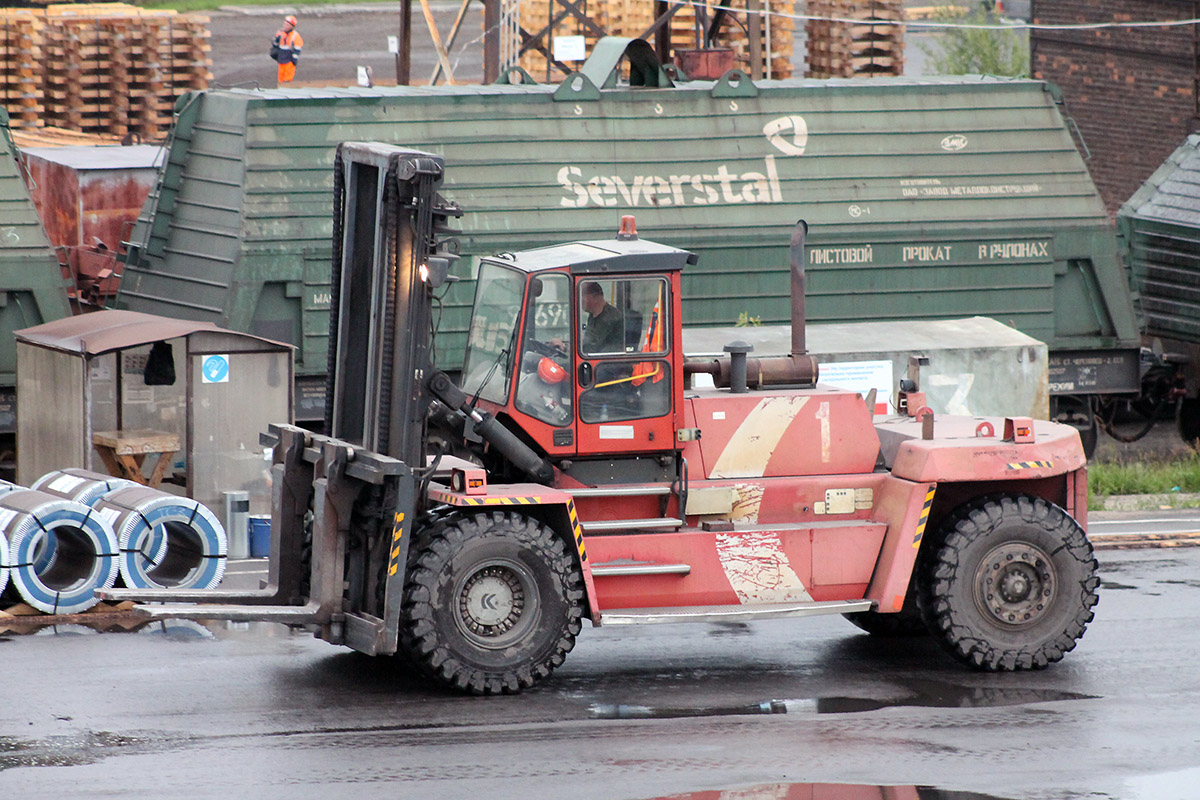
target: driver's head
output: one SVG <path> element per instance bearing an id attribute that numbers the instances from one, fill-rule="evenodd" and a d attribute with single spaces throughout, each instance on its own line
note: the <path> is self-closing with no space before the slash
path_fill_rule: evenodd
<path id="1" fill-rule="evenodd" d="M 595 281 L 588 281 L 582 284 L 582 303 L 584 310 L 593 315 L 597 314 L 604 309 L 605 299 L 603 290 L 599 283 Z"/>

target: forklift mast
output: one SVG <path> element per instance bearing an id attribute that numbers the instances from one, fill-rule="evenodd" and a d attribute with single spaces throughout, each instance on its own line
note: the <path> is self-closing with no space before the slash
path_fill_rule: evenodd
<path id="1" fill-rule="evenodd" d="M 462 215 L 458 207 L 439 196 L 445 166 L 439 156 L 376 143 L 341 143 L 335 159 L 334 242 L 340 242 L 333 255 L 329 355 L 331 378 L 327 383 L 325 430 L 333 437 L 419 467 L 424 454 L 424 422 L 428 402 L 424 383 L 432 369 L 433 341 L 432 292 L 447 280 L 450 264 L 457 258 L 447 250 L 448 219 Z"/>

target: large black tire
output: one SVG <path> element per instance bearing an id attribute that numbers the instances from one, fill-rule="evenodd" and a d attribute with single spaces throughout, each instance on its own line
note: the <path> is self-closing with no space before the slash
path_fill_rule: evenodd
<path id="1" fill-rule="evenodd" d="M 579 569 L 560 538 L 540 523 L 514 514 L 495 512 L 456 519 L 415 547 L 410 556 L 403 604 L 405 621 L 399 645 L 408 659 L 437 684 L 474 694 L 516 693 L 549 676 L 563 662 L 581 628 L 583 580 Z"/>
<path id="2" fill-rule="evenodd" d="M 1093 616 L 1099 582 L 1093 549 L 1080 525 L 1057 505 L 1026 495 L 988 497 L 965 505 L 945 522 L 919 564 L 917 594 L 921 615 L 939 643 L 958 660 L 984 671 L 1009 671 L 1044 668 L 1074 648 Z"/>

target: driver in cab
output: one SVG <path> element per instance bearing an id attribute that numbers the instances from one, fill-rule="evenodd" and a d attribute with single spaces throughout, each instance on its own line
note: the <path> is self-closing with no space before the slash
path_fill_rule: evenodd
<path id="1" fill-rule="evenodd" d="M 611 304 L 607 302 L 601 285 L 595 281 L 586 281 L 581 285 L 582 301 L 581 306 L 588 316 L 584 322 L 581 346 L 584 354 L 619 353 L 624 351 L 623 340 L 623 321 L 621 313 Z"/>

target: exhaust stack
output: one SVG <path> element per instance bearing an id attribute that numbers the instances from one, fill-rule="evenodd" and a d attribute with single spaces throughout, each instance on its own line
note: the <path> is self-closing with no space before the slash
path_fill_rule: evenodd
<path id="1" fill-rule="evenodd" d="M 805 296 L 806 286 L 805 261 L 805 243 L 808 226 L 804 220 L 799 220 L 792 233 L 789 257 L 791 270 L 791 353 L 786 356 L 759 358 L 744 356 L 745 351 L 738 352 L 737 379 L 734 384 L 734 365 L 730 356 L 704 361 L 687 362 L 684 366 L 685 374 L 707 373 L 711 375 L 717 387 L 744 391 L 748 388 L 775 386 L 811 386 L 817 382 L 819 370 L 816 359 L 806 353 L 806 330 Z M 745 359 L 745 385 L 741 379 L 741 358 Z"/>

